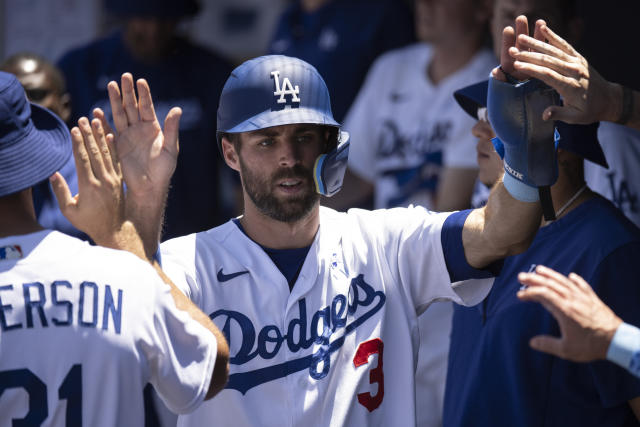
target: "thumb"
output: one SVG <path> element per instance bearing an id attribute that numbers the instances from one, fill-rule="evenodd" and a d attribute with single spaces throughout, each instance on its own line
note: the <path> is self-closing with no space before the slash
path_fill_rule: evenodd
<path id="1" fill-rule="evenodd" d="M 55 172 L 49 179 L 60 209 L 67 219 L 71 222 L 72 210 L 76 205 L 76 201 L 72 196 L 68 185 L 64 177 L 59 172 Z"/>
<path id="2" fill-rule="evenodd" d="M 560 121 L 571 124 L 583 124 L 590 123 L 585 119 L 584 114 L 573 108 L 565 106 L 550 106 L 544 110 L 542 118 L 546 121 L 549 120 L 553 120 Z"/>
<path id="3" fill-rule="evenodd" d="M 167 148 L 172 152 L 178 153 L 179 149 L 178 133 L 179 131 L 179 122 L 182 112 L 182 110 L 178 107 L 173 107 L 169 112 L 165 120 L 164 125 L 164 129 L 165 143 L 167 143 Z"/>
<path id="4" fill-rule="evenodd" d="M 562 339 L 546 335 L 532 337 L 529 343 L 532 348 L 536 350 L 554 355 L 562 358 L 561 341 Z"/>

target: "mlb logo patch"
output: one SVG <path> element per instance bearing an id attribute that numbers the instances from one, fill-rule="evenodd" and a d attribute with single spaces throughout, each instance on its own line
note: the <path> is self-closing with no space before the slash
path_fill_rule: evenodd
<path id="1" fill-rule="evenodd" d="M 7 246 L 0 246 L 0 261 L 7 260 L 11 260 L 20 259 L 24 256 L 21 247 L 18 245 L 9 245 Z"/>

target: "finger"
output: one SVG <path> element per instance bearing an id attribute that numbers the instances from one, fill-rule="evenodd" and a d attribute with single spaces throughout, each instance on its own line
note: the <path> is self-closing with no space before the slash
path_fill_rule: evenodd
<path id="1" fill-rule="evenodd" d="M 577 274 L 572 272 L 571 274 L 570 272 L 568 279 L 577 287 L 582 290 L 586 291 L 590 293 L 593 293 L 593 289 L 591 287 L 582 277 Z"/>
<path id="2" fill-rule="evenodd" d="M 548 55 L 556 58 L 566 62 L 574 62 L 574 58 L 570 55 L 564 52 L 560 49 L 548 43 L 543 42 L 531 37 L 524 35 L 520 35 L 518 38 L 519 45 L 522 46 L 521 52 L 525 52 L 529 50 Z"/>
<path id="3" fill-rule="evenodd" d="M 102 128 L 103 128 L 105 134 L 110 134 L 110 133 L 115 135 L 115 133 L 110 124 L 106 118 L 106 116 L 103 110 L 99 108 L 95 108 L 92 113 L 94 118 L 100 120 Z"/>
<path id="4" fill-rule="evenodd" d="M 520 273 L 517 280 L 526 286 L 530 287 L 547 289 L 551 292 L 562 297 L 568 297 L 568 291 L 566 287 L 553 280 L 546 277 L 538 274 L 526 273 Z"/>
<path id="5" fill-rule="evenodd" d="M 502 36 L 502 45 L 501 49 L 500 62 L 501 66 L 506 72 L 510 73 L 514 71 L 513 64 L 514 60 L 509 54 L 509 48 L 515 45 L 515 30 L 509 26 L 504 28 Z"/>
<path id="6" fill-rule="evenodd" d="M 534 37 L 535 39 L 540 41 L 545 42 L 545 37 L 541 29 L 542 26 L 546 24 L 544 20 L 540 19 L 538 19 L 535 24 L 534 33 Z"/>
<path id="7" fill-rule="evenodd" d="M 112 155 L 111 149 L 107 143 L 106 136 L 102 127 L 100 120 L 94 119 L 91 123 L 94 138 L 97 143 L 99 149 L 102 157 L 102 162 L 104 166 L 105 172 L 108 174 L 114 174 Z"/>
<path id="8" fill-rule="evenodd" d="M 165 142 L 167 150 L 177 156 L 177 154 L 179 151 L 179 122 L 182 112 L 182 110 L 178 107 L 173 107 L 169 112 L 165 120 L 164 125 L 164 130 Z"/>
<path id="9" fill-rule="evenodd" d="M 515 46 L 518 50 L 522 50 L 523 48 L 519 43 L 519 35 L 529 35 L 528 21 L 525 15 L 521 15 L 516 18 L 515 23 Z"/>
<path id="10" fill-rule="evenodd" d="M 72 137 L 72 145 L 76 168 L 76 172 L 78 179 L 78 185 L 81 192 L 94 178 L 88 154 L 85 147 L 82 134 L 78 127 L 73 127 L 70 132 Z"/>
<path id="11" fill-rule="evenodd" d="M 90 181 L 95 179 L 102 180 L 105 175 L 105 168 L 102 154 L 98 144 L 94 137 L 92 128 L 87 118 L 83 117 L 78 122 L 78 126 L 83 136 L 84 144 L 89 160 L 92 172 L 90 176 Z"/>
<path id="12" fill-rule="evenodd" d="M 129 123 L 122 102 L 121 93 L 117 83 L 111 80 L 107 86 L 109 98 L 115 126 L 117 131 L 120 132 L 127 128 Z"/>
<path id="13" fill-rule="evenodd" d="M 127 119 L 129 124 L 133 124 L 139 121 L 138 104 L 134 88 L 133 79 L 132 75 L 129 73 L 123 73 L 121 80 L 122 94 L 124 109 Z"/>
<path id="14" fill-rule="evenodd" d="M 575 87 L 570 82 L 575 79 L 565 76 L 552 69 L 538 65 L 520 61 L 516 61 L 513 65 L 518 72 L 538 79 L 557 90 L 562 95 L 566 97 L 570 90 Z"/>
<path id="15" fill-rule="evenodd" d="M 563 107 L 559 106 L 551 106 L 546 109 L 543 113 L 543 120 L 549 120 L 560 121 L 571 124 L 588 124 L 594 121 L 586 121 L 583 114 L 579 111 L 573 108 L 566 106 Z"/>
<path id="16" fill-rule="evenodd" d="M 492 77 L 497 80 L 504 82 L 508 81 L 507 80 L 504 72 L 498 67 L 495 67 L 491 72 Z"/>
<path id="17" fill-rule="evenodd" d="M 541 26 L 540 30 L 548 42 L 553 46 L 572 56 L 580 56 L 571 45 L 561 37 L 555 33 L 545 24 Z"/>
<path id="18" fill-rule="evenodd" d="M 142 121 L 150 121 L 152 122 L 157 120 L 151 95 L 150 89 L 147 82 L 143 79 L 139 79 L 137 82 L 137 86 L 139 98 L 139 114 Z"/>
<path id="19" fill-rule="evenodd" d="M 540 335 L 532 338 L 529 342 L 530 346 L 534 349 L 538 351 L 544 352 L 558 357 L 563 357 L 562 344 L 562 339 L 546 335 Z"/>
<path id="20" fill-rule="evenodd" d="M 567 298 L 558 292 L 559 289 L 549 286 L 543 281 L 523 280 L 518 280 L 526 286 L 517 292 L 517 297 L 524 301 L 531 301 L 543 304 L 547 309 L 552 308 L 548 311 L 555 311 L 564 308 L 565 302 L 563 298 Z"/>
<path id="21" fill-rule="evenodd" d="M 551 69 L 564 76 L 579 80 L 582 76 L 580 65 L 573 62 L 567 62 L 556 57 L 532 51 L 519 51 L 512 47 L 509 52 L 516 62 L 520 62 L 537 65 L 541 67 Z M 518 67 L 514 63 L 514 67 L 517 71 Z"/>
<path id="22" fill-rule="evenodd" d="M 119 160 L 117 153 L 117 148 L 115 143 L 115 139 L 114 135 L 110 133 L 106 135 L 106 141 L 110 151 L 112 153 L 111 157 L 112 163 L 112 167 L 114 171 L 118 177 L 122 178 L 122 173 Z"/>
<path id="23" fill-rule="evenodd" d="M 73 210 L 77 205 L 77 201 L 73 198 L 69 187 L 64 177 L 59 172 L 55 172 L 49 179 L 51 185 L 59 207 L 61 212 L 71 221 L 71 217 L 73 217 Z"/>
<path id="24" fill-rule="evenodd" d="M 535 270 L 536 274 L 544 277 L 550 280 L 557 285 L 567 289 L 574 289 L 575 285 L 567 277 L 560 273 L 548 267 L 542 265 L 538 265 Z"/>

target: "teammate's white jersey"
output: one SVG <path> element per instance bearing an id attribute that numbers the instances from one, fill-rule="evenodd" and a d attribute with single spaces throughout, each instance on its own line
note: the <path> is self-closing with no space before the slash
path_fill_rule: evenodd
<path id="1" fill-rule="evenodd" d="M 345 119 L 344 128 L 349 132 L 351 139 L 349 168 L 364 179 L 375 184 L 375 208 L 385 208 L 418 204 L 432 209 L 434 205 L 434 196 L 442 168 L 477 168 L 476 151 L 476 138 L 470 133 L 475 121 L 460 108 L 453 97 L 453 92 L 460 88 L 485 79 L 497 61 L 490 51 L 482 50 L 475 54 L 463 68 L 452 74 L 435 85 L 428 79 L 426 72 L 432 53 L 432 48 L 423 42 L 383 54 L 371 67 L 364 84 Z"/>
<path id="2" fill-rule="evenodd" d="M 11 426 L 13 421 L 25 418 L 32 422 L 25 425 L 62 426 L 144 426 L 143 387 L 150 381 L 172 411 L 191 411 L 205 398 L 217 352 L 217 343 L 212 333 L 176 307 L 167 285 L 163 283 L 152 267 L 130 253 L 97 247 L 54 231 L 43 231 L 31 234 L 0 238 L 0 427 Z"/>
<path id="3" fill-rule="evenodd" d="M 612 201 L 630 220 L 640 227 L 640 167 L 640 131 L 629 127 L 609 122 L 601 122 L 598 131 L 598 139 L 609 165 L 608 169 L 589 161 L 585 161 L 585 179 L 590 188 Z"/>
<path id="4" fill-rule="evenodd" d="M 406 426 L 415 424 L 414 378 L 418 345 L 417 314 L 438 298 L 463 303 L 477 303 L 488 291 L 488 287 L 463 285 L 453 290 L 444 258 L 440 231 L 447 214 L 434 214 L 420 207 L 373 211 L 353 210 L 343 213 L 320 207 L 320 227 L 291 292 L 284 277 L 261 247 L 246 236 L 233 221 L 208 231 L 170 240 L 161 245 L 162 268 L 216 324 L 228 337 L 230 349 L 230 378 L 226 389 L 191 414 L 179 417 L 179 426 L 219 425 L 224 426 Z"/>

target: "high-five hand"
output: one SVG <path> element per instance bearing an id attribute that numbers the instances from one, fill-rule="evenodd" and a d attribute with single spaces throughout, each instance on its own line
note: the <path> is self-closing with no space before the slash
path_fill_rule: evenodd
<path id="1" fill-rule="evenodd" d="M 516 47 L 509 48 L 509 55 L 515 60 L 514 67 L 518 72 L 541 80 L 558 91 L 563 98 L 564 106 L 549 106 L 542 115 L 544 119 L 562 120 L 571 123 L 590 123 L 601 120 L 615 121 L 621 113 L 614 107 L 619 104 L 620 90 L 618 86 L 603 79 L 594 68 L 589 65 L 586 59 L 567 42 L 547 27 L 544 21 L 539 20 L 536 25 L 543 37 L 543 40 L 531 38 L 525 34 L 519 35 Z"/>
<path id="2" fill-rule="evenodd" d="M 515 27 L 508 26 L 503 29 L 502 40 L 502 44 L 500 56 L 500 68 L 495 68 L 492 72 L 493 77 L 499 80 L 503 81 L 507 80 L 505 73 L 517 80 L 528 80 L 530 76 L 520 71 L 514 66 L 515 60 L 510 53 L 510 49 L 525 50 L 520 36 L 524 35 L 528 36 L 529 32 L 528 20 L 526 16 L 520 14 L 515 21 Z M 534 35 L 534 40 L 543 40 L 543 35 L 541 31 L 541 27 L 545 22 L 540 20 L 535 24 Z"/>
<path id="3" fill-rule="evenodd" d="M 106 134 L 99 120 L 95 119 L 90 123 L 88 119 L 84 117 L 78 121 L 78 126 L 71 130 L 72 143 L 78 179 L 79 193 L 73 197 L 63 176 L 57 171 L 50 180 L 61 211 L 74 226 L 88 234 L 97 244 L 108 247 L 128 250 L 144 258 L 142 243 L 132 224 L 127 222 L 125 216 L 125 200 L 121 174 L 115 154 L 112 134 Z"/>
<path id="4" fill-rule="evenodd" d="M 116 144 L 118 155 L 128 192 L 132 192 L 137 200 L 155 200 L 159 197 L 163 200 L 176 165 L 178 153 L 178 131 L 181 109 L 177 107 L 171 108 L 165 120 L 163 133 L 156 116 L 148 83 L 142 78 L 136 82 L 138 98 L 134 90 L 133 76 L 129 73 L 122 74 L 121 89 L 114 80 L 107 85 L 117 135 Z"/>
<path id="5" fill-rule="evenodd" d="M 139 79 L 136 83 L 138 94 L 136 98 L 132 74 L 124 73 L 121 80 L 121 90 L 114 80 L 107 85 L 116 131 L 115 143 L 122 172 L 127 187 L 126 202 L 126 218 L 132 221 L 143 240 L 147 257 L 151 257 L 155 252 L 160 238 L 165 204 L 170 180 L 176 166 L 179 147 L 178 140 L 178 132 L 181 109 L 177 107 L 172 108 L 166 117 L 163 132 L 156 116 L 148 83 L 143 79 Z M 104 122 L 104 114 L 98 110 L 93 113 Z"/>

